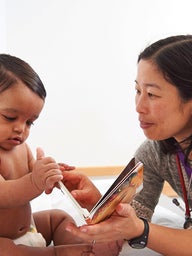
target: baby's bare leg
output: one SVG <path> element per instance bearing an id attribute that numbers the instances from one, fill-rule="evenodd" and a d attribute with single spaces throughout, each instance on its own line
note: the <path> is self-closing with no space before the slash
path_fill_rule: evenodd
<path id="1" fill-rule="evenodd" d="M 89 256 L 93 255 L 91 252 L 91 246 L 89 245 L 78 245 L 72 246 L 74 245 L 64 246 L 54 246 L 39 248 L 41 247 L 32 247 L 21 245 L 15 245 L 13 241 L 9 239 L 5 238 L 0 238 L 0 256 L 8 256 L 12 255 L 17 256 L 35 256 L 33 255 L 42 256 L 69 256 L 73 255 L 74 256 Z"/>
<path id="2" fill-rule="evenodd" d="M 34 219 L 37 226 L 38 232 L 39 232 L 43 235 L 46 240 L 48 244 L 52 241 L 54 242 L 54 245 L 63 245 L 78 244 L 86 242 L 84 241 L 79 240 L 79 238 L 75 237 L 67 231 L 65 229 L 66 225 L 70 220 L 70 222 L 74 222 L 74 220 L 66 213 L 60 210 L 50 210 L 52 211 L 47 211 L 39 212 L 34 214 Z M 114 242 L 102 243 L 97 243 L 97 241 L 93 248 L 94 254 L 94 255 L 98 256 L 102 255 L 111 256 L 118 256 L 122 248 L 123 242 L 124 241 L 112 241 Z M 70 254 L 70 250 L 77 250 L 77 245 L 75 245 L 70 248 L 70 246 L 68 246 L 69 254 Z M 57 253 L 60 253 L 59 248 L 57 248 Z M 89 255 L 93 255 L 91 254 L 81 254 L 86 256 Z M 57 256 L 60 256 L 60 254 L 57 254 Z M 71 254 L 72 255 L 76 256 L 74 255 L 76 254 Z M 61 254 L 62 256 L 62 251 Z"/>
<path id="3" fill-rule="evenodd" d="M 56 210 L 49 210 L 38 212 L 37 212 L 33 214 L 35 223 L 38 231 L 39 232 L 41 233 L 47 242 L 47 246 L 48 245 L 53 241 L 54 245 L 55 245 L 78 244 L 83 242 L 83 241 L 73 235 L 65 229 L 68 222 L 74 222 L 73 218 L 68 214 L 64 211 L 55 209 Z"/>

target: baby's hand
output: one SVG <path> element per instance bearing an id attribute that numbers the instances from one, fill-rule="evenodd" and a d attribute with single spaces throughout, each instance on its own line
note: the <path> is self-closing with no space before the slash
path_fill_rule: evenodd
<path id="1" fill-rule="evenodd" d="M 34 164 L 32 172 L 32 182 L 34 186 L 39 192 L 43 192 L 45 190 L 46 193 L 50 193 L 57 182 L 63 179 L 62 171 L 60 170 L 59 166 L 52 157 L 45 157 L 44 154 L 43 150 L 39 148 L 37 148 L 37 155 L 36 159 L 37 159 Z"/>

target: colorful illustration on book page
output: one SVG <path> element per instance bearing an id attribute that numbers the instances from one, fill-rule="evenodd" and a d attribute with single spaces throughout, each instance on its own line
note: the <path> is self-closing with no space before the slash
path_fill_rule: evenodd
<path id="1" fill-rule="evenodd" d="M 142 189 L 143 177 L 143 166 L 141 166 L 137 172 L 133 172 L 128 178 L 127 180 L 123 182 L 120 186 L 101 206 L 95 213 L 91 219 L 90 218 L 85 221 L 89 224 L 95 224 L 107 218 L 114 212 L 116 207 L 120 202 L 124 202 L 129 203 L 138 192 Z"/>

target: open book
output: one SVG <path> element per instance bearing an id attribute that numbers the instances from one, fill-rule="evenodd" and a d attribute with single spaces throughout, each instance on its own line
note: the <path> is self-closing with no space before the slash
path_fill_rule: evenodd
<path id="1" fill-rule="evenodd" d="M 133 157 L 131 160 L 121 173 L 119 175 L 112 185 L 92 209 L 89 213 L 87 209 L 82 208 L 60 180 L 59 184 L 60 188 L 63 193 L 68 195 L 71 199 L 79 213 L 80 213 L 88 224 L 95 224 L 100 222 L 104 220 L 110 216 L 114 212 L 117 205 L 121 202 L 125 202 L 129 203 L 138 192 L 142 189 L 143 177 L 143 163 L 139 162 L 135 164 L 135 160 Z"/>

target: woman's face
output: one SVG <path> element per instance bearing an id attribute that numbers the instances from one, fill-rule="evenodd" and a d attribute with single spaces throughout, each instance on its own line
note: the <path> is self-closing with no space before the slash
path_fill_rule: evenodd
<path id="1" fill-rule="evenodd" d="M 173 137 L 179 142 L 192 134 L 192 100 L 186 103 L 183 102 L 176 87 L 164 79 L 163 75 L 151 61 L 147 60 L 139 60 L 136 81 L 136 96 L 135 100 L 136 106 L 136 110 L 138 113 L 138 117 L 140 124 L 140 126 L 143 130 L 145 135 L 148 139 L 157 140 L 161 140 Z"/>

